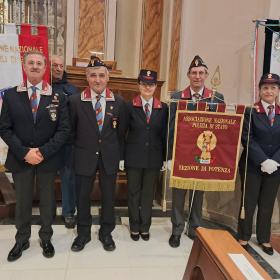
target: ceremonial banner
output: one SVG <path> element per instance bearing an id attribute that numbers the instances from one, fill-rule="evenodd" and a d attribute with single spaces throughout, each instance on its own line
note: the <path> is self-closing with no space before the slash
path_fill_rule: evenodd
<path id="1" fill-rule="evenodd" d="M 43 79 L 44 80 L 50 83 L 50 65 L 48 57 L 49 57 L 48 50 L 48 30 L 47 26 L 38 26 L 37 29 L 37 34 L 32 36 L 31 31 L 31 25 L 27 24 L 21 24 L 21 33 L 17 36 L 19 36 L 19 46 L 20 50 L 21 58 L 23 58 L 24 53 L 34 50 L 38 51 L 44 54 L 47 60 L 47 68 L 44 76 Z M 23 71 L 23 77 L 26 81 L 26 77 L 24 72 Z"/>
<path id="2" fill-rule="evenodd" d="M 265 28 L 265 42 L 264 57 L 263 70 L 263 74 L 268 73 L 275 73 L 279 75 L 280 75 L 280 21 L 278 20 L 272 20 L 268 19 L 266 22 L 266 25 L 270 25 Z"/>
<path id="3" fill-rule="evenodd" d="M 1 73 L 0 78 L 0 113 L 1 111 L 2 103 L 2 99 L 4 95 L 5 90 L 9 87 L 19 85 L 22 81 L 22 75 L 20 55 L 19 49 L 18 36 L 16 33 L 16 24 L 6 24 L 4 27 L 4 33 L 0 35 L 0 69 Z M 5 162 L 8 148 L 0 137 L 0 171 L 4 170 L 3 166 Z"/>
<path id="4" fill-rule="evenodd" d="M 233 114 L 210 112 L 177 110 L 176 115 L 172 165 L 170 181 L 170 186 L 181 189 L 192 189 L 206 191 L 233 191 L 235 187 L 235 182 L 239 156 L 240 143 L 243 121 L 243 112 L 240 114 Z"/>

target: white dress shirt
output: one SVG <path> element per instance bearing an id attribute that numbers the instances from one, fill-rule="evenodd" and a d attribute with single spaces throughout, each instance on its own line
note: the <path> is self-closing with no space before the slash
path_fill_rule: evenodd
<path id="1" fill-rule="evenodd" d="M 153 105 L 153 97 L 152 97 L 147 101 L 141 96 L 140 96 L 141 98 L 143 111 L 146 113 L 145 110 L 145 106 L 147 102 L 149 104 L 148 109 L 149 107 L 150 114 L 151 116 Z"/>
<path id="2" fill-rule="evenodd" d="M 36 94 L 38 102 L 37 104 L 39 105 L 41 92 L 42 90 L 42 80 L 41 82 L 36 85 L 35 84 L 36 90 Z M 27 79 L 27 86 L 28 96 L 30 100 L 33 91 L 32 90 L 32 86 L 33 86 Z"/>
<path id="3" fill-rule="evenodd" d="M 262 100 L 261 101 L 261 102 L 264 108 L 267 115 L 268 115 L 269 110 L 268 107 L 268 106 L 273 105 L 274 107 L 274 113 L 275 111 L 275 102 L 272 103 L 274 104 L 270 104 Z"/>
<path id="4" fill-rule="evenodd" d="M 195 103 L 197 101 L 195 97 L 194 96 L 195 93 L 198 93 L 199 94 L 201 99 L 203 98 L 203 94 L 204 88 L 203 86 L 198 92 L 195 92 L 190 86 L 190 88 L 192 99 Z"/>

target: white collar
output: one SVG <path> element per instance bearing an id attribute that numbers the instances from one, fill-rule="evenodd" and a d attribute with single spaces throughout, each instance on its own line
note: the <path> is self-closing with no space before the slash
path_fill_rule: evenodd
<path id="1" fill-rule="evenodd" d="M 106 98 L 106 87 L 100 95 L 100 97 Z M 96 92 L 91 89 L 91 93 L 94 98 L 96 99 L 98 95 Z"/>
<path id="2" fill-rule="evenodd" d="M 268 106 L 273 105 L 275 110 L 275 102 L 272 103 L 274 104 L 270 104 L 266 102 L 263 100 L 261 100 L 261 102 L 265 110 L 268 111 L 268 109 L 269 111 Z"/>
<path id="3" fill-rule="evenodd" d="M 140 95 L 140 96 L 142 103 L 143 107 L 144 107 L 146 103 L 148 103 L 151 109 L 153 105 L 153 97 L 152 97 L 147 101 Z"/>
<path id="4" fill-rule="evenodd" d="M 41 92 L 42 88 L 42 81 L 35 85 L 35 87 L 36 87 L 36 89 L 40 90 Z M 29 89 L 33 86 L 34 86 L 33 84 L 31 84 L 27 79 L 27 88 Z"/>
<path id="5" fill-rule="evenodd" d="M 192 96 L 196 93 L 197 93 L 201 96 L 203 96 L 204 87 L 203 87 L 197 92 L 196 92 L 190 87 L 191 94 Z"/>

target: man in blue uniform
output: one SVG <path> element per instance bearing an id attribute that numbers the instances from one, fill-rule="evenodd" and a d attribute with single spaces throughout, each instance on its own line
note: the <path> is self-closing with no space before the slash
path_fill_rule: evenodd
<path id="1" fill-rule="evenodd" d="M 75 191 L 75 175 L 73 165 L 73 147 L 69 140 L 63 147 L 63 167 L 59 170 L 61 182 L 62 206 L 62 214 L 65 224 L 66 228 L 75 228 L 75 218 L 74 216 L 76 208 Z M 64 94 L 68 102 L 69 96 L 74 94 L 78 94 L 78 89 L 67 81 L 67 75 L 64 69 L 64 61 L 62 57 L 55 55 L 51 57 L 52 81 L 52 87 L 54 92 L 57 93 Z"/>
<path id="2" fill-rule="evenodd" d="M 43 255 L 48 258 L 53 257 L 55 252 L 51 240 L 53 232 L 52 228 L 54 201 L 54 181 L 58 170 L 62 164 L 61 149 L 68 138 L 70 133 L 70 126 L 66 101 L 64 96 L 53 92 L 51 86 L 42 80 L 46 69 L 46 59 L 42 53 L 33 51 L 25 54 L 23 61 L 23 68 L 27 77 L 27 81 L 20 85 L 7 90 L 3 99 L 3 105 L 0 120 L 0 135 L 9 148 L 5 166 L 12 174 L 16 191 L 16 213 L 15 222 L 17 230 L 16 237 L 16 243 L 8 255 L 8 261 L 14 261 L 21 257 L 23 250 L 29 248 L 29 240 L 31 233 L 31 225 L 33 192 L 34 184 L 36 184 L 40 197 L 40 209 L 41 227 L 39 231 L 40 245 L 43 250 Z"/>
<path id="3" fill-rule="evenodd" d="M 213 91 L 205 87 L 205 82 L 208 76 L 208 67 L 199 56 L 195 56 L 189 67 L 188 74 L 187 74 L 190 84 L 187 88 L 182 91 L 175 93 L 171 96 L 172 100 L 189 100 L 193 102 L 188 103 L 188 110 L 196 110 L 196 102 L 204 102 L 208 103 L 209 111 L 216 111 L 216 104 L 225 102 L 222 94 Z M 185 198 L 187 190 L 174 188 L 172 190 L 172 214 L 171 218 L 172 226 L 172 234 L 169 240 L 169 245 L 174 248 L 178 247 L 180 244 L 180 238 L 185 226 L 185 215 L 184 210 Z M 193 205 L 190 210 L 189 227 L 186 233 L 192 240 L 194 237 L 196 228 L 201 225 L 203 197 L 204 191 L 198 191 L 190 191 L 189 196 L 189 205 Z M 170 108 L 170 120 L 169 143 L 169 149 L 168 156 L 169 160 L 168 165 L 170 170 L 170 161 L 172 157 L 172 148 L 174 140 L 174 135 L 175 119 L 177 107 L 177 102 L 172 102 Z"/>
<path id="4" fill-rule="evenodd" d="M 111 234 L 115 227 L 114 205 L 115 197 L 115 190 L 117 174 L 120 164 L 123 170 L 123 149 L 125 129 L 126 114 L 124 101 L 118 96 L 112 93 L 107 86 L 109 79 L 109 74 L 108 70 L 103 62 L 96 58 L 92 58 L 86 70 L 86 75 L 89 86 L 79 95 L 74 95 L 70 97 L 70 110 L 74 141 L 75 151 L 75 159 L 74 159 L 76 178 L 77 200 L 77 231 L 78 235 L 75 239 L 71 247 L 72 251 L 81 251 L 91 239 L 91 231 L 92 219 L 90 210 L 91 202 L 90 196 L 97 171 L 99 171 L 99 179 L 101 194 L 101 213 L 100 220 L 99 239 L 106 251 L 113 251 L 115 248 L 115 243 Z"/>

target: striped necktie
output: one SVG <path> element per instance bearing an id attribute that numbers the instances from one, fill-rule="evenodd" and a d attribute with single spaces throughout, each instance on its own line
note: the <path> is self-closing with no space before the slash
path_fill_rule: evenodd
<path id="1" fill-rule="evenodd" d="M 270 125 L 273 126 L 275 116 L 274 105 L 270 105 L 266 108 L 268 108 L 268 117 Z"/>
<path id="2" fill-rule="evenodd" d="M 101 95 L 98 95 L 96 98 L 95 110 L 96 114 L 96 118 L 99 130 L 101 132 L 103 125 L 103 116 L 101 103 L 100 101 Z"/>
<path id="3" fill-rule="evenodd" d="M 147 123 L 151 122 L 150 121 L 150 117 L 151 113 L 149 109 L 149 103 L 146 103 L 144 107 L 145 107 L 145 111 Z"/>
<path id="4" fill-rule="evenodd" d="M 201 98 L 200 94 L 196 92 L 196 93 L 193 94 L 193 96 L 195 100 L 195 102 L 198 102 Z"/>
<path id="5" fill-rule="evenodd" d="M 35 86 L 31 86 L 32 92 L 30 97 L 30 101 L 31 107 L 34 123 L 36 122 L 36 116 L 38 108 L 38 100 L 36 92 L 36 88 Z"/>

